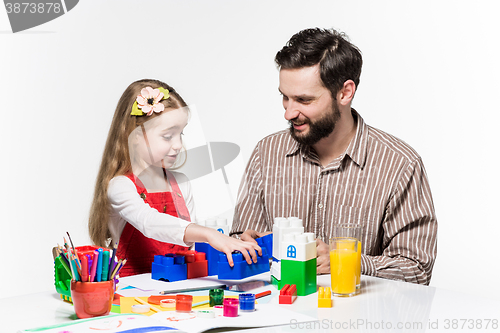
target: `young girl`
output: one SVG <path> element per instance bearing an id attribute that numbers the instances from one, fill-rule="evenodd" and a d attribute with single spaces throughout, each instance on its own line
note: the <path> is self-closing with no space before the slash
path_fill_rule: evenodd
<path id="1" fill-rule="evenodd" d="M 127 257 L 127 263 L 120 272 L 121 276 L 151 272 L 151 264 L 155 255 L 178 252 L 184 250 L 195 242 L 208 242 L 215 248 L 227 255 L 231 266 L 233 266 L 231 254 L 234 250 L 241 252 L 249 264 L 257 259 L 257 251 L 261 255 L 261 249 L 256 244 L 231 238 L 213 229 L 208 228 L 189 222 L 195 218 L 194 204 L 189 182 L 184 174 L 169 171 L 178 161 L 178 156 L 182 148 L 182 132 L 188 121 L 188 108 L 181 96 L 171 87 L 160 81 L 147 79 L 134 82 L 125 90 L 118 103 L 107 139 L 96 183 L 94 196 L 89 219 L 89 230 L 92 241 L 99 246 L 108 246 L 118 242 L 116 257 L 123 259 Z"/>

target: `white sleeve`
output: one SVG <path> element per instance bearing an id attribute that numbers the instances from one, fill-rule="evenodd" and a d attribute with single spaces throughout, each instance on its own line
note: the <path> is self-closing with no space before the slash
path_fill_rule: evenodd
<path id="1" fill-rule="evenodd" d="M 108 188 L 108 198 L 110 202 L 113 215 L 117 214 L 122 219 L 129 223 L 138 230 L 145 236 L 159 241 L 171 243 L 184 246 L 192 245 L 184 243 L 184 236 L 186 227 L 190 224 L 190 222 L 167 214 L 161 213 L 147 204 L 139 195 L 133 182 L 128 178 L 124 176 L 117 176 L 110 181 Z M 185 193 L 187 202 L 188 196 L 192 202 L 191 194 Z M 195 204 L 191 203 L 193 211 Z"/>

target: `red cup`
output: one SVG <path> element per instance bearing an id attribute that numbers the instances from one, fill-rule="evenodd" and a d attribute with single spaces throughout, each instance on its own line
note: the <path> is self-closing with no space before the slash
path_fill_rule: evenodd
<path id="1" fill-rule="evenodd" d="M 108 315 L 111 309 L 114 296 L 114 280 L 98 282 L 77 282 L 73 280 L 71 282 L 71 295 L 76 315 L 81 319 L 94 317 Z"/>

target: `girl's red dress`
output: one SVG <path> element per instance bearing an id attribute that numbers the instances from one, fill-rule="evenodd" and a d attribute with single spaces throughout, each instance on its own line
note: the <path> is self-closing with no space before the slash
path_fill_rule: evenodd
<path id="1" fill-rule="evenodd" d="M 190 248 L 182 246 L 159 241 L 146 237 L 139 231 L 129 223 L 126 224 L 120 238 L 116 254 L 116 258 L 128 260 L 120 271 L 120 277 L 151 272 L 154 255 L 163 255 L 169 253 L 175 253 L 188 250 Z M 168 180 L 172 188 L 172 192 L 166 192 L 148 193 L 138 178 L 132 174 L 126 175 L 133 182 L 136 187 L 137 191 L 144 201 L 159 212 L 171 215 L 177 217 L 181 216 L 184 219 L 190 221 L 188 210 L 182 197 L 182 194 L 174 177 L 171 173 L 168 173 Z M 178 196 L 173 199 L 173 194 Z"/>

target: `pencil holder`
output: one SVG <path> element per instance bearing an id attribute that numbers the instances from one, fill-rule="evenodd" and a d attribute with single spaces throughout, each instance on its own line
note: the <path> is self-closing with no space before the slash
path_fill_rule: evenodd
<path id="1" fill-rule="evenodd" d="M 108 315 L 111 309 L 114 296 L 115 285 L 113 280 L 98 282 L 79 282 L 72 280 L 71 283 L 71 295 L 77 317 L 81 319 L 99 316 Z"/>

